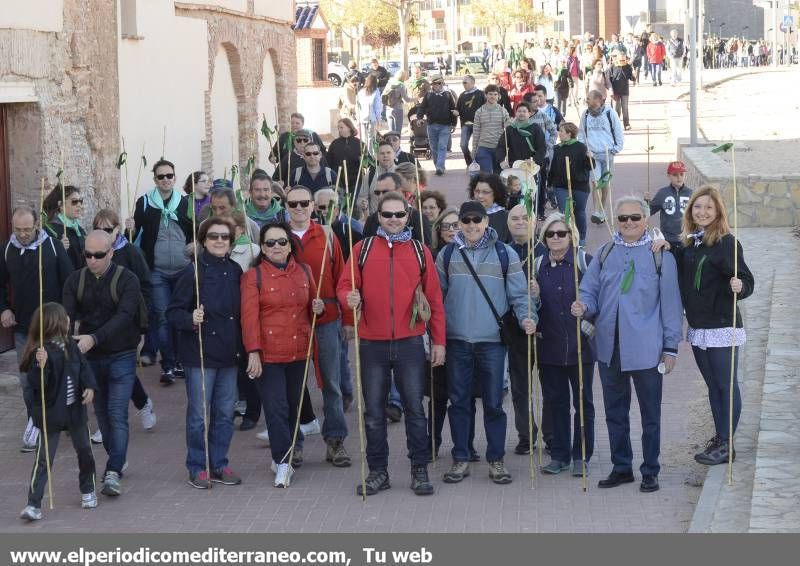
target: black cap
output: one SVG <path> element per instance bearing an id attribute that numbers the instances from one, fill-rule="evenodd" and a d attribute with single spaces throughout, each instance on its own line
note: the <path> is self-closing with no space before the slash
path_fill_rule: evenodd
<path id="1" fill-rule="evenodd" d="M 465 201 L 461 206 L 459 210 L 459 219 L 463 218 L 467 216 L 477 215 L 482 218 L 488 216 L 486 211 L 483 205 L 476 201 Z"/>

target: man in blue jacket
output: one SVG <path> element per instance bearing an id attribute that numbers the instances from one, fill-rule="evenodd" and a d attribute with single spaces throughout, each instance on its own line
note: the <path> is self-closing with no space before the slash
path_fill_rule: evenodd
<path id="1" fill-rule="evenodd" d="M 634 481 L 629 417 L 631 393 L 630 381 L 633 380 L 642 417 L 642 448 L 643 454 L 641 492 L 651 492 L 659 490 L 660 420 L 663 376 L 673 369 L 682 332 L 682 306 L 677 277 L 677 267 L 673 255 L 652 251 L 652 240 L 646 229 L 649 210 L 648 204 L 637 196 L 619 198 L 616 205 L 618 230 L 611 241 L 603 245 L 594 256 L 580 284 L 580 300 L 572 304 L 571 311 L 574 316 L 587 318 L 595 323 L 598 366 L 601 380 L 613 469 L 607 478 L 599 482 L 598 487 L 609 488 Z"/>

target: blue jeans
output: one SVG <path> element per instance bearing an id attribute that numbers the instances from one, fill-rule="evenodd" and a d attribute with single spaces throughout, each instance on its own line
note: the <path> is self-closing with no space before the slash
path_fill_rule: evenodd
<path id="1" fill-rule="evenodd" d="M 290 450 L 299 408 L 305 364 L 305 359 L 288 363 L 265 363 L 262 367 L 262 375 L 255 380 L 261 399 L 265 414 L 270 443 L 271 456 L 273 461 L 280 463 Z M 302 431 L 298 430 L 296 449 L 302 449 L 304 437 Z"/>
<path id="2" fill-rule="evenodd" d="M 579 240 L 581 245 L 585 244 L 587 236 L 587 226 L 586 207 L 589 196 L 588 192 L 573 190 L 575 220 L 579 233 Z M 564 213 L 569 193 L 567 189 L 556 186 L 555 191 L 559 209 L 561 213 Z"/>
<path id="3" fill-rule="evenodd" d="M 324 419 L 322 429 L 322 436 L 326 439 L 344 439 L 347 435 L 347 427 L 344 414 L 341 385 L 340 356 L 341 342 L 340 337 L 341 323 L 338 319 L 331 322 L 316 326 L 316 338 L 318 346 L 319 371 L 321 371 L 323 384 L 323 403 Z"/>
<path id="4" fill-rule="evenodd" d="M 426 364 L 422 336 L 390 341 L 361 340 L 360 345 L 363 374 L 363 391 L 365 404 L 366 456 L 370 471 L 387 469 L 389 452 L 385 406 L 393 375 L 404 406 L 407 446 L 412 465 L 423 465 L 427 463 L 429 452 L 427 441 L 427 421 L 423 406 Z"/>
<path id="5" fill-rule="evenodd" d="M 661 74 L 663 65 L 658 63 L 650 63 L 650 67 L 652 78 L 654 84 L 661 83 Z"/>
<path id="6" fill-rule="evenodd" d="M 208 416 L 208 442 L 209 464 L 211 470 L 220 470 L 228 466 L 228 451 L 234 431 L 233 415 L 236 396 L 236 388 L 238 368 L 234 366 L 226 368 L 205 368 L 205 409 Z M 206 468 L 205 457 L 205 427 L 203 417 L 203 380 L 199 367 L 185 367 L 185 377 L 187 398 L 186 419 L 186 440 L 187 448 L 186 467 L 192 477 Z"/>
<path id="7" fill-rule="evenodd" d="M 473 384 L 476 376 L 480 387 L 483 406 L 485 432 L 487 439 L 486 458 L 488 462 L 502 461 L 504 457 L 507 417 L 502 406 L 503 393 L 504 362 L 507 348 L 500 342 L 487 342 L 471 343 L 460 340 L 448 340 L 446 368 L 450 405 L 448 413 L 453 443 L 452 456 L 455 462 L 466 462 L 470 460 L 469 445 L 470 425 L 472 410 Z"/>
<path id="8" fill-rule="evenodd" d="M 593 170 L 594 179 L 599 180 L 602 175 L 608 171 L 613 170 L 614 159 L 614 155 L 609 152 L 609 158 L 607 161 L 605 150 L 594 154 L 593 161 L 595 162 L 595 166 Z"/>
<path id="9" fill-rule="evenodd" d="M 460 141 L 460 147 L 464 157 L 467 167 L 472 163 L 473 159 L 470 149 L 470 141 L 472 136 L 473 130 L 473 125 L 467 125 L 461 127 Z"/>
<path id="10" fill-rule="evenodd" d="M 401 105 L 399 108 L 392 108 L 386 107 L 386 112 L 388 115 L 389 131 L 397 132 L 399 136 L 402 132 L 404 120 L 404 109 Z"/>
<path id="11" fill-rule="evenodd" d="M 494 149 L 481 146 L 479 146 L 474 160 L 477 161 L 480 167 L 480 172 L 492 173 L 494 170 Z"/>
<path id="12" fill-rule="evenodd" d="M 121 474 L 126 458 L 129 435 L 128 414 L 128 407 L 136 378 L 136 351 L 128 351 L 89 360 L 97 385 L 93 403 L 98 424 L 103 437 L 103 444 L 109 458 L 106 467 L 106 471 L 114 471 Z"/>
<path id="13" fill-rule="evenodd" d="M 716 347 L 703 350 L 697 347 L 693 347 L 693 352 L 698 368 L 706 382 L 710 407 L 715 426 L 716 433 L 720 438 L 728 440 L 729 434 L 731 351 L 731 347 Z M 733 420 L 733 429 L 735 433 L 741 413 L 742 403 L 737 374 L 739 349 L 737 346 L 734 359 Z"/>
<path id="14" fill-rule="evenodd" d="M 151 270 L 152 302 L 158 341 L 158 347 L 161 352 L 161 366 L 164 371 L 173 369 L 176 364 L 174 333 L 167 320 L 166 312 L 171 300 L 180 272 L 169 274 L 156 270 Z"/>
<path id="15" fill-rule="evenodd" d="M 394 379 L 392 379 L 388 397 L 388 404 L 393 405 L 398 407 L 402 410 L 403 406 L 401 396 Z"/>
<path id="16" fill-rule="evenodd" d="M 642 429 L 642 442 L 643 462 L 639 469 L 642 475 L 658 475 L 660 468 L 658 460 L 660 452 L 660 424 L 663 376 L 654 368 L 643 370 L 621 372 L 619 361 L 618 348 L 609 365 L 598 361 L 598 367 L 601 380 L 613 471 L 620 473 L 631 473 L 633 456 L 630 437 L 631 378 L 635 388 L 640 410 Z"/>
<path id="17" fill-rule="evenodd" d="M 34 392 L 28 381 L 26 372 L 21 372 L 18 376 L 22 390 L 23 400 L 25 404 L 27 415 L 30 419 Z M 19 366 L 27 341 L 27 334 L 22 332 L 15 332 L 13 333 L 17 363 Z"/>
<path id="18" fill-rule="evenodd" d="M 448 142 L 450 138 L 450 126 L 441 124 L 431 124 L 428 124 L 428 133 L 429 143 L 432 153 L 436 170 L 444 171 L 447 153 Z"/>
<path id="19" fill-rule="evenodd" d="M 552 438 L 550 442 L 551 458 L 561 462 L 582 461 L 582 452 L 579 398 L 578 365 L 566 366 L 541 365 L 542 392 L 544 401 L 549 407 L 552 414 Z M 592 387 L 594 363 L 583 363 L 583 374 L 584 432 L 587 462 L 592 458 L 594 444 L 594 411 Z M 570 390 L 572 397 L 572 405 L 574 409 L 574 417 L 571 430 L 570 425 Z"/>

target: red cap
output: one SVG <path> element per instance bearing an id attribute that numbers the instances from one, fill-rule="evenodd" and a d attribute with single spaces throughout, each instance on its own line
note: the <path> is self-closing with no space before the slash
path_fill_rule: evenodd
<path id="1" fill-rule="evenodd" d="M 680 173 L 685 173 L 687 170 L 683 162 L 681 161 L 674 161 L 669 163 L 667 170 L 668 175 Z"/>

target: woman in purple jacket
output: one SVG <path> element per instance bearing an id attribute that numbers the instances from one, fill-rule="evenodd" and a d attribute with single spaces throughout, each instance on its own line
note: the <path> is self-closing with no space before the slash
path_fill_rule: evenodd
<path id="1" fill-rule="evenodd" d="M 537 342 L 544 403 L 551 407 L 553 435 L 550 445 L 551 462 L 541 470 L 546 474 L 557 474 L 572 467 L 572 476 L 581 477 L 583 456 L 579 405 L 578 358 L 578 344 L 575 318 L 570 312 L 570 306 L 575 299 L 574 260 L 571 231 L 566 225 L 562 213 L 552 213 L 543 223 L 541 236 L 548 253 L 537 258 L 534 265 L 538 289 L 539 338 Z M 594 448 L 594 408 L 592 400 L 592 382 L 595 358 L 593 341 L 582 333 L 581 342 L 582 347 L 585 459 L 587 466 Z M 583 249 L 578 248 L 579 277 L 582 277 L 590 258 Z M 570 390 L 575 411 L 574 424 L 570 427 Z"/>

